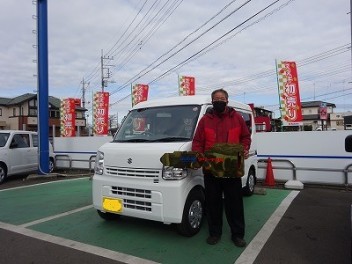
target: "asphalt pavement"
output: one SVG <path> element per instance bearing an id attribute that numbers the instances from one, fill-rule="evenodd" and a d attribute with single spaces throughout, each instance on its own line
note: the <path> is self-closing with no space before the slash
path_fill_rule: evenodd
<path id="1" fill-rule="evenodd" d="M 332 263 L 346 264 L 351 263 L 352 251 L 351 240 L 352 236 L 351 229 L 352 219 L 351 215 L 352 191 L 341 188 L 333 188 L 325 186 L 307 186 L 299 192 L 285 212 L 267 241 L 261 249 L 258 255 L 246 258 L 245 254 L 252 254 L 245 250 L 236 263 L 272 264 L 281 263 L 319 264 Z M 25 263 L 45 264 L 78 263 L 123 263 L 112 259 L 66 247 L 14 232 L 9 229 L 0 229 L 0 263 L 14 264 Z M 67 178 L 54 176 L 43 178 L 35 178 L 24 180 L 20 178 L 11 180 L 0 185 L 0 189 L 25 185 L 53 180 L 63 180 Z"/>
<path id="2" fill-rule="evenodd" d="M 307 263 L 314 264 L 332 263 L 347 264 L 351 263 L 352 254 L 351 237 L 351 219 L 352 194 L 351 190 L 339 189 L 333 189 L 321 186 L 318 187 L 306 186 L 295 198 L 272 233 L 267 242 L 255 260 L 253 264 L 298 263 L 303 264 Z"/>

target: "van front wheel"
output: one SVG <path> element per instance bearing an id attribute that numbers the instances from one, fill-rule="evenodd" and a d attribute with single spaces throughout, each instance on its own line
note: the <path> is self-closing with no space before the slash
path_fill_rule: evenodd
<path id="1" fill-rule="evenodd" d="M 254 192 L 256 181 L 255 171 L 252 169 L 250 169 L 248 175 L 246 185 L 243 189 L 245 197 L 246 196 L 251 196 Z"/>
<path id="2" fill-rule="evenodd" d="M 205 200 L 203 191 L 200 189 L 195 189 L 190 192 L 187 198 L 183 212 L 182 222 L 179 224 L 177 224 L 177 229 L 179 233 L 184 236 L 189 237 L 193 236 L 199 232 L 202 222 L 204 214 L 204 208 Z"/>
<path id="3" fill-rule="evenodd" d="M 0 164 L 0 184 L 4 182 L 7 176 L 7 171 L 5 165 Z"/>

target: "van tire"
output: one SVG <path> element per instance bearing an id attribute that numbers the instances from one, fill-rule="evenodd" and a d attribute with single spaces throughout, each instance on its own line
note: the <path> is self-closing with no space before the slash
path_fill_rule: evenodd
<path id="1" fill-rule="evenodd" d="M 115 220 L 121 217 L 120 216 L 120 215 L 112 213 L 100 211 L 101 210 L 97 210 L 98 215 L 103 219 L 107 221 L 110 221 Z"/>
<path id="2" fill-rule="evenodd" d="M 247 180 L 246 185 L 243 189 L 243 192 L 245 196 L 251 196 L 254 192 L 256 182 L 256 178 L 254 169 L 253 168 L 249 170 Z"/>
<path id="3" fill-rule="evenodd" d="M 49 160 L 49 173 L 52 173 L 53 172 L 55 168 L 55 164 L 54 159 L 50 157 Z"/>
<path id="4" fill-rule="evenodd" d="M 182 221 L 180 224 L 177 224 L 177 229 L 178 233 L 185 237 L 189 237 L 193 236 L 199 232 L 204 216 L 205 202 L 205 198 L 204 193 L 201 188 L 197 188 L 192 190 L 189 194 L 187 198 L 183 212 Z"/>
<path id="5" fill-rule="evenodd" d="M 6 165 L 0 164 L 0 184 L 2 184 L 5 180 L 7 176 L 7 170 L 5 166 Z"/>

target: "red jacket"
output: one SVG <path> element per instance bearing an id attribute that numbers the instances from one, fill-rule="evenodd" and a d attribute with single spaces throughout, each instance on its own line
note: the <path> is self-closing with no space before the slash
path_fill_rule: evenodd
<path id="1" fill-rule="evenodd" d="M 232 108 L 226 106 L 226 110 L 222 113 L 218 114 L 213 111 L 204 115 L 199 122 L 192 144 L 192 151 L 195 151 L 203 153 L 217 143 L 240 143 L 244 146 L 245 150 L 249 150 L 251 142 L 251 137 L 250 133 L 242 116 Z"/>

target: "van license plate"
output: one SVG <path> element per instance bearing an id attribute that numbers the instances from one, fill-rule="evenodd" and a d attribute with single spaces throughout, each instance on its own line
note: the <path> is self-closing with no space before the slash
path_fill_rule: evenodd
<path id="1" fill-rule="evenodd" d="M 122 199 L 112 198 L 103 197 L 103 209 L 107 211 L 114 212 L 122 212 L 123 208 L 123 203 Z"/>

